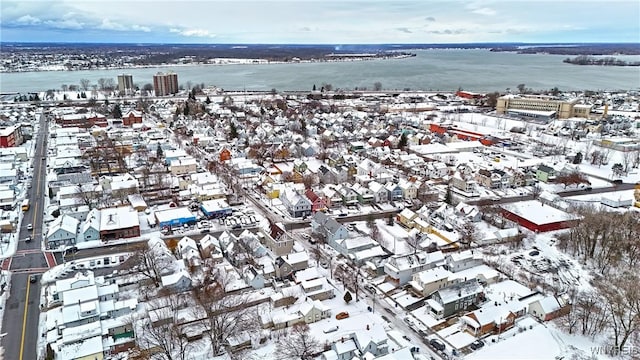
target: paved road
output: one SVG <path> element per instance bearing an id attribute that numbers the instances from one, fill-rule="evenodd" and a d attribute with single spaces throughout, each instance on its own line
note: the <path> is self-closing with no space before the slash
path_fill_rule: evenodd
<path id="1" fill-rule="evenodd" d="M 40 128 L 36 139 L 37 147 L 34 154 L 32 188 L 28 190 L 28 198 L 30 202 L 30 209 L 25 212 L 19 231 L 19 241 L 16 254 L 3 262 L 3 267 L 8 269 L 12 272 L 11 285 L 4 314 L 3 325 L 3 330 L 6 334 L 1 341 L 8 359 L 30 360 L 37 359 L 37 341 L 40 336 L 38 327 L 40 314 L 39 307 L 40 289 L 39 282 L 29 283 L 29 274 L 40 274 L 48 270 L 49 265 L 41 249 L 42 233 L 42 222 L 44 207 L 46 164 L 42 159 L 46 154 L 47 126 L 45 117 L 43 114 L 40 118 Z M 33 238 L 30 243 L 23 240 L 29 236 Z M 34 225 L 32 230 L 27 229 L 28 224 Z M 50 262 L 54 259 L 49 255 Z"/>

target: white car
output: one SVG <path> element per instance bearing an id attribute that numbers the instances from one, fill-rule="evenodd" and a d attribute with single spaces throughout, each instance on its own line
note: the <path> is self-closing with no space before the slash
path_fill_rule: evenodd
<path id="1" fill-rule="evenodd" d="M 33 225 L 32 224 L 28 224 L 27 226 L 27 230 L 33 230 Z"/>

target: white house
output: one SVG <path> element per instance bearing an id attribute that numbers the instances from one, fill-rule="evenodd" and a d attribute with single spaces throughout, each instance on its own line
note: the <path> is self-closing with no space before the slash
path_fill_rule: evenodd
<path id="1" fill-rule="evenodd" d="M 47 247 L 50 249 L 54 249 L 62 245 L 70 246 L 76 243 L 79 221 L 71 216 L 63 215 L 52 222 L 47 233 Z"/>

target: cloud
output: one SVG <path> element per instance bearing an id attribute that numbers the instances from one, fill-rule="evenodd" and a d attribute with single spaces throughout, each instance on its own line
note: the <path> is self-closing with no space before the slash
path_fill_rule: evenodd
<path id="1" fill-rule="evenodd" d="M 85 24 L 75 19 L 63 19 L 59 20 L 47 20 L 42 23 L 51 28 L 65 30 L 79 30 L 84 28 Z"/>
<path id="2" fill-rule="evenodd" d="M 103 30 L 120 31 L 132 31 L 149 32 L 152 30 L 148 27 L 135 24 L 128 26 L 112 21 L 106 18 L 95 28 Z"/>
<path id="3" fill-rule="evenodd" d="M 459 29 L 450 29 L 438 30 L 428 31 L 428 33 L 439 35 L 456 35 L 467 34 L 471 32 L 470 30 L 461 28 L 457 28 Z"/>
<path id="4" fill-rule="evenodd" d="M 147 27 L 148 26 L 136 25 L 132 25 L 131 28 L 131 30 L 135 31 L 146 32 L 151 32 L 151 28 Z"/>
<path id="5" fill-rule="evenodd" d="M 479 8 L 472 10 L 472 13 L 478 14 L 479 15 L 492 16 L 496 14 L 496 11 L 493 9 L 486 7 L 481 7 L 483 8 Z"/>
<path id="6" fill-rule="evenodd" d="M 409 34 L 413 33 L 409 28 L 405 27 L 397 27 L 396 29 L 397 31 Z"/>
<path id="7" fill-rule="evenodd" d="M 434 22 L 436 21 L 435 17 L 431 16 L 429 16 L 424 19 L 424 20 L 428 22 Z"/>
<path id="8" fill-rule="evenodd" d="M 311 28 L 306 26 L 301 28 L 300 27 L 300 31 L 309 32 L 311 31 Z"/>
<path id="9" fill-rule="evenodd" d="M 110 21 L 110 20 L 105 18 L 99 26 L 96 27 L 99 29 L 107 30 L 124 31 L 128 29 L 124 26 L 124 25 Z"/>
<path id="10" fill-rule="evenodd" d="M 37 25 L 41 23 L 42 22 L 39 18 L 31 16 L 32 15 L 27 14 L 15 20 L 16 24 L 31 25 Z"/>
<path id="11" fill-rule="evenodd" d="M 202 29 L 188 29 L 170 28 L 169 31 L 170 33 L 174 33 L 187 37 L 205 37 L 213 38 L 217 36 L 217 35 L 213 33 L 208 30 Z"/>

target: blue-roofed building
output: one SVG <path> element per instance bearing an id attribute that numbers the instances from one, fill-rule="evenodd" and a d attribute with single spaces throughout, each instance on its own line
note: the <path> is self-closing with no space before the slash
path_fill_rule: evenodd
<path id="1" fill-rule="evenodd" d="M 228 216 L 232 214 L 232 209 L 227 202 L 223 199 L 215 199 L 213 200 L 203 201 L 200 208 L 205 215 L 209 218 L 220 218 Z"/>
<path id="2" fill-rule="evenodd" d="M 186 207 L 177 207 L 175 208 L 171 208 L 164 210 L 157 211 L 154 213 L 158 226 L 162 228 L 167 227 L 173 227 L 180 226 L 186 224 L 195 224 L 197 220 L 195 215 Z"/>

